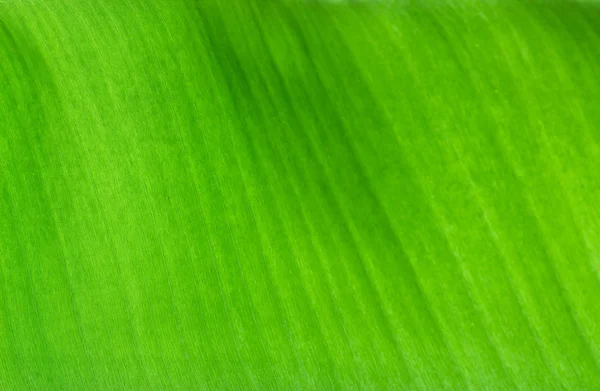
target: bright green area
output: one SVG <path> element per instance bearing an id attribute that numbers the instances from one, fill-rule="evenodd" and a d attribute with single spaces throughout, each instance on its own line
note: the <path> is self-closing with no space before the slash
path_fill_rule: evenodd
<path id="1" fill-rule="evenodd" d="M 600 8 L 579 4 L 442 6 L 265 1 L 113 0 L 11 0 L 0 3 L 0 390 L 418 390 L 597 390 L 600 384 Z"/>

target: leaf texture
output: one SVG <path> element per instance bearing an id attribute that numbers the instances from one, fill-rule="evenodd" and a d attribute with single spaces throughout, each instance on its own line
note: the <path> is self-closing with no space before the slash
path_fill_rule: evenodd
<path id="1" fill-rule="evenodd" d="M 119 1 L 13 0 L 0 2 L 0 390 L 600 390 L 600 109 L 600 9 L 592 3 L 543 3 L 311 2 L 239 0 L 228 3 L 183 0 Z"/>

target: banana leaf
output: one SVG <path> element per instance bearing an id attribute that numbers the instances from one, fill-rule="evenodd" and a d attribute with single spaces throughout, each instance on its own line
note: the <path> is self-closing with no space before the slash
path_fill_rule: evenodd
<path id="1" fill-rule="evenodd" d="M 235 0 L 226 3 L 209 0 L 5 0 L 0 3 L 0 390 L 600 390 L 600 8 L 593 2 L 507 2 Z"/>

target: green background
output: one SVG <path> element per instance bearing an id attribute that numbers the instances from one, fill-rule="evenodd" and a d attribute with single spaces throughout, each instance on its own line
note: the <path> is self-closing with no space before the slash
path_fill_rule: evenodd
<path id="1" fill-rule="evenodd" d="M 487 390 L 597 390 L 600 382 L 600 8 L 579 3 L 441 4 L 384 2 L 332 3 L 237 0 L 229 2 L 177 0 L 12 0 L 0 2 L 0 390 L 330 390 Z"/>

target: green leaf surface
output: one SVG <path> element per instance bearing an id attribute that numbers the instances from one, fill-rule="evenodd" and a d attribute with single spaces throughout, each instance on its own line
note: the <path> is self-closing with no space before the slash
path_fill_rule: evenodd
<path id="1" fill-rule="evenodd" d="M 600 390 L 600 8 L 591 3 L 504 3 L 376 2 L 128 0 L 4 0 L 0 4 L 0 390 Z"/>

